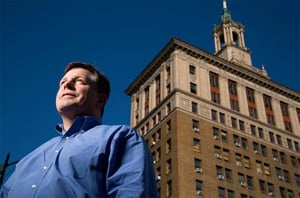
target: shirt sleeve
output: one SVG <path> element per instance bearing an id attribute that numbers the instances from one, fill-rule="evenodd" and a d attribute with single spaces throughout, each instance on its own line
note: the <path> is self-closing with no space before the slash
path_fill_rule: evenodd
<path id="1" fill-rule="evenodd" d="M 14 172 L 9 178 L 5 184 L 0 188 L 0 198 L 4 198 L 8 197 L 8 193 L 10 189 L 14 179 L 14 174 L 15 176 Z"/>
<path id="2" fill-rule="evenodd" d="M 153 198 L 157 197 L 157 191 L 152 156 L 148 147 L 144 140 L 137 132 L 132 129 L 129 129 L 116 134 L 112 141 L 110 145 L 109 159 L 107 173 L 107 192 L 110 197 L 149 197 Z"/>

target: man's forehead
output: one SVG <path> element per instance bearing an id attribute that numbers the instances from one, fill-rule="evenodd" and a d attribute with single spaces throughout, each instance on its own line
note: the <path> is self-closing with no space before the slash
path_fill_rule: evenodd
<path id="1" fill-rule="evenodd" d="M 65 73 L 63 77 L 62 78 L 62 79 L 67 78 L 82 77 L 87 77 L 91 74 L 88 70 L 81 68 L 74 68 Z"/>

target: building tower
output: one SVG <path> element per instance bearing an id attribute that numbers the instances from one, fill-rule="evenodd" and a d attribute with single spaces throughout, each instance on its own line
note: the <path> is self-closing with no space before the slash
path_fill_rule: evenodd
<path id="1" fill-rule="evenodd" d="M 179 39 L 173 37 L 167 44 L 127 88 L 126 92 L 131 98 L 131 126 L 138 130 L 144 137 L 152 151 L 157 177 L 157 185 L 160 197 L 208 197 L 300 197 L 300 93 L 271 80 L 264 69 L 259 69 L 253 66 L 251 60 L 251 54 L 245 46 L 244 35 L 244 27 L 231 19 L 231 15 L 224 0 L 223 5 L 223 11 L 221 23 L 213 29 L 213 34 L 216 52 L 212 54 Z"/>

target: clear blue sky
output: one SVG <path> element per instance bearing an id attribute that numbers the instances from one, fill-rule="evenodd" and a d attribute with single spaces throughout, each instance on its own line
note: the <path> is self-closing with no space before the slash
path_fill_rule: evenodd
<path id="1" fill-rule="evenodd" d="M 212 30 L 215 24 L 219 24 L 222 11 L 222 0 L 80 0 L 42 0 L 0 0 L 0 88 L 1 92 L 0 103 L 0 163 L 3 163 L 7 153 L 11 151 L 11 161 L 19 159 L 50 138 L 57 135 L 54 129 L 55 124 L 61 122 L 55 108 L 55 96 L 62 73 L 66 64 L 73 61 L 80 61 L 94 64 L 111 79 L 112 91 L 104 116 L 104 124 L 129 124 L 130 114 L 130 98 L 123 92 L 128 86 L 173 36 L 192 44 L 208 52 L 214 53 L 214 44 L 212 36 Z M 300 0 L 227 0 L 227 4 L 234 20 L 243 24 L 246 30 L 245 35 L 246 46 L 252 51 L 252 62 L 259 69 L 263 63 L 271 79 L 294 90 L 300 91 Z"/>

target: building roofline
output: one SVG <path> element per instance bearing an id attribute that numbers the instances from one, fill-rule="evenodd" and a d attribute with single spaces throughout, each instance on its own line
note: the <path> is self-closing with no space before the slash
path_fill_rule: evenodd
<path id="1" fill-rule="evenodd" d="M 176 50 L 180 50 L 185 52 L 189 55 L 196 58 L 201 59 L 217 67 L 233 74 L 258 85 L 273 91 L 279 94 L 289 98 L 298 102 L 300 102 L 300 93 L 276 82 L 272 80 L 261 74 L 257 68 L 253 67 L 245 68 L 247 67 L 242 67 L 203 50 L 197 47 L 175 37 L 168 42 L 165 46 L 154 58 L 148 65 L 137 77 L 128 87 L 125 91 L 126 95 L 131 95 L 138 90 L 141 85 L 160 67 L 162 62 L 169 58 L 170 54 Z"/>

